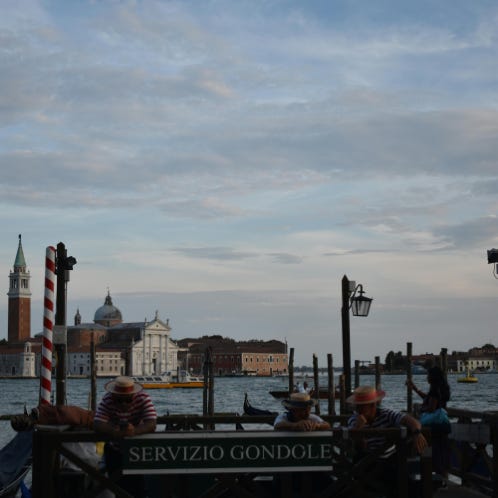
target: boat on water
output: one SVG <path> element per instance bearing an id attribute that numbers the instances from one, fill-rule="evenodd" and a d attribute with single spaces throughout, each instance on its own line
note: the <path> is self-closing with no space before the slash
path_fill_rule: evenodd
<path id="1" fill-rule="evenodd" d="M 17 433 L 11 441 L 0 450 L 0 498 L 13 498 L 18 495 L 18 491 L 21 483 L 30 470 L 32 459 L 32 431 L 23 431 Z"/>
<path id="2" fill-rule="evenodd" d="M 467 367 L 466 375 L 463 377 L 461 377 L 457 378 L 457 382 L 462 383 L 476 383 L 478 382 L 478 378 L 475 376 L 471 375 L 470 371 Z"/>
<path id="3" fill-rule="evenodd" d="M 288 398 L 289 396 L 289 391 L 287 390 L 271 390 L 273 391 L 269 391 L 269 392 L 274 398 L 281 399 Z M 329 397 L 329 390 L 325 388 L 321 388 L 319 391 L 319 399 L 328 399 Z M 336 389 L 335 396 L 337 399 L 340 395 L 340 392 Z M 310 395 L 311 397 L 315 397 L 315 393 L 311 390 Z"/>
<path id="4" fill-rule="evenodd" d="M 199 377 L 193 376 L 188 372 L 184 370 L 180 370 L 177 372 L 165 372 L 160 375 L 134 376 L 132 377 L 134 381 L 139 383 L 146 389 L 157 389 L 186 388 L 202 388 L 204 385 L 204 380 Z"/>
<path id="5" fill-rule="evenodd" d="M 250 404 L 247 393 L 245 393 L 245 395 L 243 407 L 244 413 L 247 415 L 255 416 L 262 415 L 268 415 L 277 416 L 279 412 L 275 412 L 268 410 L 255 407 Z"/>

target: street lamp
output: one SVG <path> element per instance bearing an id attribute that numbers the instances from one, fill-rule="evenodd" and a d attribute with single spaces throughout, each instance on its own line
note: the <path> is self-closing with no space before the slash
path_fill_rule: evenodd
<path id="1" fill-rule="evenodd" d="M 495 278 L 498 278 L 498 249 L 494 248 L 487 251 L 488 264 L 493 264 L 493 274 Z"/>
<path id="2" fill-rule="evenodd" d="M 346 396 L 351 395 L 351 361 L 350 338 L 350 329 L 349 310 L 352 309 L 353 316 L 368 316 L 372 300 L 371 298 L 365 297 L 362 284 L 356 285 L 355 281 L 350 281 L 345 274 L 342 280 L 342 307 L 341 311 L 342 321 L 343 364 L 343 370 L 345 378 L 345 384 Z"/>

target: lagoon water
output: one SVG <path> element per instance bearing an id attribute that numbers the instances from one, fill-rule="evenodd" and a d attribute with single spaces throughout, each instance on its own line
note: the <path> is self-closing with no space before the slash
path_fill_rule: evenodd
<path id="1" fill-rule="evenodd" d="M 268 392 L 272 390 L 285 390 L 288 385 L 288 379 L 284 377 L 216 377 L 214 381 L 215 412 L 232 412 L 243 413 L 244 393 L 248 393 L 250 402 L 254 406 L 275 411 L 283 411 L 281 400 L 275 399 Z M 477 375 L 480 381 L 475 384 L 458 383 L 457 379 L 461 374 L 451 374 L 448 378 L 452 392 L 450 406 L 480 411 L 491 410 L 498 410 L 498 374 Z M 0 414 L 6 415 L 22 413 L 25 404 L 29 409 L 37 405 L 40 382 L 36 379 L 0 379 Z M 203 389 L 158 389 L 149 391 L 159 415 L 174 414 L 202 414 Z M 406 398 L 405 375 L 386 375 L 381 378 L 382 388 L 386 391 L 385 406 L 401 410 L 406 409 Z M 67 403 L 87 408 L 89 399 L 90 379 L 67 379 Z M 0 421 L 0 442 L 2 446 L 13 437 L 14 433 L 8 421 Z M 421 390 L 427 390 L 426 376 L 416 374 L 414 381 Z M 103 395 L 105 383 L 110 379 L 97 379 L 97 403 Z M 360 376 L 360 383 L 374 385 L 374 376 Z M 322 414 L 327 412 L 327 400 L 322 404 Z M 420 398 L 414 394 L 413 398 L 414 402 L 419 402 Z M 320 382 L 326 385 L 326 377 L 321 377 Z"/>

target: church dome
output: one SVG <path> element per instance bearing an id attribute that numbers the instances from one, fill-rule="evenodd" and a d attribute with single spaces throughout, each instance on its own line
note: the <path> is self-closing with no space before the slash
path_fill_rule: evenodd
<path id="1" fill-rule="evenodd" d="M 98 308 L 95 313 L 94 318 L 94 322 L 106 326 L 110 326 L 122 323 L 122 316 L 121 312 L 118 308 L 113 305 L 111 297 L 109 291 L 106 297 L 104 305 Z"/>

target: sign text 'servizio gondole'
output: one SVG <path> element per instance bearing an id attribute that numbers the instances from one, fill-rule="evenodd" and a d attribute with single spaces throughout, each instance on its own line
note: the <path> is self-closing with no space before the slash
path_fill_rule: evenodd
<path id="1" fill-rule="evenodd" d="M 239 433 L 228 432 L 198 433 L 158 433 L 122 440 L 123 458 L 123 473 L 155 474 L 166 473 L 177 474 L 189 472 L 196 473 L 210 473 L 217 469 L 222 469 L 226 472 L 262 471 L 275 472 L 283 468 L 299 471 L 314 470 L 332 470 L 332 432 L 292 433 L 292 437 L 283 432 L 259 431 L 255 432 L 246 431 Z"/>

